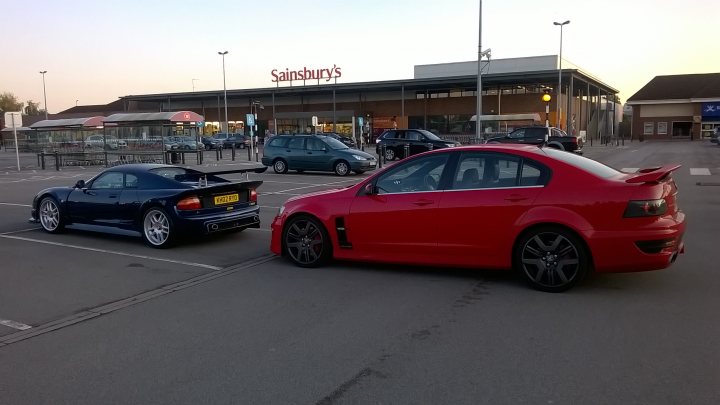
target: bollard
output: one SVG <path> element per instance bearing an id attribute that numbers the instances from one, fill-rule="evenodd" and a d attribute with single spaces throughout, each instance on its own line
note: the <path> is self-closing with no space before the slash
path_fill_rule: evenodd
<path id="1" fill-rule="evenodd" d="M 252 145 L 248 145 L 244 148 L 247 150 L 248 157 L 248 161 L 251 161 L 252 159 L 251 152 L 252 148 L 250 146 Z"/>
<path id="2" fill-rule="evenodd" d="M 259 160 L 259 151 L 257 147 L 257 145 L 255 145 L 255 161 L 258 162 Z"/>
<path id="3" fill-rule="evenodd" d="M 219 161 L 220 159 L 220 150 L 222 150 L 218 147 L 217 149 L 216 147 L 216 161 Z"/>
<path id="4" fill-rule="evenodd" d="M 54 153 L 55 161 L 56 171 L 59 171 L 60 169 L 60 159 L 58 151 L 55 151 Z"/>
<path id="5" fill-rule="evenodd" d="M 45 164 L 45 153 L 43 150 L 40 154 L 41 158 L 41 166 L 42 170 L 44 170 L 46 169 Z"/>
<path id="6" fill-rule="evenodd" d="M 198 164 L 201 165 L 203 164 L 203 150 L 199 150 L 199 154 L 197 158 L 198 158 Z"/>
<path id="7" fill-rule="evenodd" d="M 235 161 L 235 157 L 236 151 L 235 144 L 233 141 L 231 151 L 231 160 L 234 161 Z"/>
<path id="8" fill-rule="evenodd" d="M 410 151 L 409 144 L 405 143 L 404 146 L 403 151 L 404 149 L 404 154 L 403 159 L 409 157 Z"/>
<path id="9" fill-rule="evenodd" d="M 382 146 L 378 148 L 376 148 L 376 150 L 378 154 L 378 168 L 382 168 L 382 160 L 383 156 L 382 155 Z"/>
<path id="10" fill-rule="evenodd" d="M 184 166 L 185 164 L 185 153 L 183 152 L 179 152 L 181 156 L 181 162 Z"/>
<path id="11" fill-rule="evenodd" d="M 381 153 L 380 159 L 382 159 L 383 163 L 387 163 L 386 157 L 386 146 L 385 144 L 381 144 L 380 151 L 380 155 Z"/>

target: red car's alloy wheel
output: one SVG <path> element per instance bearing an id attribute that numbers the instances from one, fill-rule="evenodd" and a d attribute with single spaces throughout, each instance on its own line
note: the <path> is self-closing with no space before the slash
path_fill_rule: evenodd
<path id="1" fill-rule="evenodd" d="M 285 227 L 283 234 L 284 246 L 288 257 L 296 264 L 303 267 L 316 267 L 322 265 L 329 259 L 331 252 L 331 245 L 329 237 L 323 225 L 313 218 L 305 216 L 292 218 Z"/>
<path id="2" fill-rule="evenodd" d="M 574 234 L 560 228 L 556 229 L 548 228 L 536 230 L 527 234 L 521 239 L 517 253 L 516 263 L 521 269 L 528 282 L 535 288 L 543 291 L 558 292 L 567 290 L 584 277 L 588 267 L 588 258 L 583 245 Z"/>

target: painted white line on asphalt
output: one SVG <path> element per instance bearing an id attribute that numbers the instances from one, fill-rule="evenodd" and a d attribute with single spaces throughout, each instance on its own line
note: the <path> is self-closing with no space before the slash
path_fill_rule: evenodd
<path id="1" fill-rule="evenodd" d="M 690 168 L 690 174 L 693 175 L 711 175 L 710 170 L 707 168 Z"/>
<path id="2" fill-rule="evenodd" d="M 293 188 L 274 192 L 263 193 L 267 195 L 278 194 L 286 194 L 290 191 L 295 191 L 304 189 L 322 187 L 335 186 L 343 183 L 352 182 L 357 182 L 357 180 L 353 179 L 346 180 L 335 182 L 320 184 L 313 185 L 309 186 Z"/>
<path id="3" fill-rule="evenodd" d="M 622 168 L 621 171 L 627 173 L 634 173 L 638 171 L 640 169 L 638 168 Z"/>
<path id="4" fill-rule="evenodd" d="M 32 207 L 31 205 L 27 204 L 22 204 L 8 203 L 4 203 L 0 202 L 0 205 L 14 206 L 25 207 Z"/>
<path id="5" fill-rule="evenodd" d="M 0 233 L 0 235 L 8 235 L 27 232 L 34 231 L 36 231 L 40 229 L 39 227 L 35 228 L 30 228 L 21 230 L 13 231 L 6 232 Z"/>
<path id="6" fill-rule="evenodd" d="M 248 230 L 253 231 L 267 232 L 271 232 L 271 229 L 257 228 L 247 228 Z"/>
<path id="7" fill-rule="evenodd" d="M 14 329 L 23 330 L 31 329 L 32 327 L 31 326 L 10 320 L 0 319 L 0 325 L 3 325 Z"/>
<path id="8" fill-rule="evenodd" d="M 155 257 L 143 255 L 139 255 L 103 249 L 80 246 L 61 243 L 28 238 L 8 235 L 0 234 L 0 238 L 17 240 L 37 243 L 56 246 L 76 249 L 116 255 L 157 261 L 177 264 L 214 270 L 219 270 L 223 267 L 221 267 L 198 263 Z"/>

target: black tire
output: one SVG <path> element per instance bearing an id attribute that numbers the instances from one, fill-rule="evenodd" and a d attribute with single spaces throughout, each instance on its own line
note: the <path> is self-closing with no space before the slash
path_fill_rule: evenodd
<path id="1" fill-rule="evenodd" d="M 546 226 L 532 229 L 520 236 L 514 249 L 513 263 L 516 271 L 535 289 L 547 292 L 560 292 L 568 290 L 583 279 L 589 271 L 590 263 L 589 255 L 582 240 L 572 232 L 562 227 Z"/>
<path id="2" fill-rule="evenodd" d="M 141 224 L 141 233 L 144 241 L 150 246 L 154 248 L 167 248 L 173 245 L 176 238 L 174 227 L 171 219 L 164 209 L 157 207 L 152 207 L 145 212 Z"/>
<path id="3" fill-rule="evenodd" d="M 283 159 L 277 159 L 273 161 L 273 169 L 275 173 L 282 174 L 286 173 L 288 171 L 288 167 L 287 162 Z"/>
<path id="4" fill-rule="evenodd" d="M 65 221 L 63 217 L 63 213 L 57 201 L 54 197 L 44 197 L 38 205 L 38 218 L 43 229 L 48 233 L 55 234 L 63 232 L 65 227 Z"/>
<path id="5" fill-rule="evenodd" d="M 308 268 L 318 267 L 327 263 L 332 256 L 332 244 L 328 233 L 320 221 L 310 216 L 302 215 L 290 219 L 283 229 L 282 238 L 284 252 L 291 262 L 298 266 Z"/>
<path id="6" fill-rule="evenodd" d="M 334 172 L 339 176 L 347 176 L 351 171 L 351 169 L 349 163 L 343 160 L 340 160 L 335 163 L 334 168 Z"/>
<path id="7" fill-rule="evenodd" d="M 397 156 L 393 148 L 386 148 L 385 152 L 385 156 L 384 156 L 386 161 L 391 161 L 395 160 Z"/>

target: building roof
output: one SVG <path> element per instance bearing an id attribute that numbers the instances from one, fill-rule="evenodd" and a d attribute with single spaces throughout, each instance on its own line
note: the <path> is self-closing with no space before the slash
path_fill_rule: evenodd
<path id="1" fill-rule="evenodd" d="M 204 120 L 203 116 L 191 111 L 176 111 L 172 112 L 140 113 L 128 113 L 114 114 L 104 119 L 104 123 L 119 123 L 142 122 L 155 122 L 159 121 L 176 122 L 200 122 Z"/>
<path id="2" fill-rule="evenodd" d="M 656 76 L 641 89 L 628 99 L 628 104 L 648 104 L 674 102 L 687 102 L 720 101 L 720 73 L 709 73 L 705 74 L 670 75 L 662 76 Z"/>

